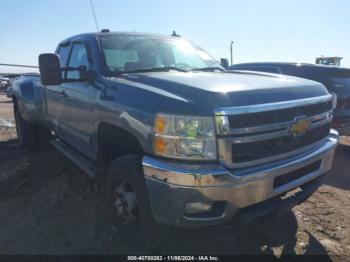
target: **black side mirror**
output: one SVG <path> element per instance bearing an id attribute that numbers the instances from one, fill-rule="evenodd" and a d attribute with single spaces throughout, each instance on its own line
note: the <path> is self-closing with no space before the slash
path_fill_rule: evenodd
<path id="1" fill-rule="evenodd" d="M 45 53 L 47 54 L 43 54 L 39 55 L 39 68 L 41 79 L 42 84 L 45 85 L 58 85 L 62 83 L 62 78 L 60 64 L 59 56 L 57 54 L 51 53 Z"/>
<path id="2" fill-rule="evenodd" d="M 229 65 L 228 59 L 225 58 L 221 58 L 220 61 L 220 65 L 226 69 L 228 69 Z"/>

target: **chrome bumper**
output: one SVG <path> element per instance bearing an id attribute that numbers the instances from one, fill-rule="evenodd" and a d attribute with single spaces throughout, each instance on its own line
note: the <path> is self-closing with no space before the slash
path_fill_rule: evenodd
<path id="1" fill-rule="evenodd" d="M 226 223 L 233 219 L 241 209 L 246 208 L 278 196 L 303 185 L 317 178 L 331 169 L 335 149 L 338 143 L 338 133 L 332 130 L 325 143 L 305 153 L 286 159 L 263 165 L 236 170 L 229 170 L 219 164 L 184 164 L 177 161 L 168 161 L 147 156 L 143 157 L 143 168 L 151 206 L 155 219 L 163 223 L 182 226 L 202 226 Z M 185 204 L 191 202 L 210 202 L 219 203 L 223 210 L 209 214 L 195 217 L 185 215 L 184 210 Z M 321 161 L 320 167 L 314 171 L 280 186 L 274 188 L 274 179 L 279 176 L 300 169 L 317 161 Z"/>

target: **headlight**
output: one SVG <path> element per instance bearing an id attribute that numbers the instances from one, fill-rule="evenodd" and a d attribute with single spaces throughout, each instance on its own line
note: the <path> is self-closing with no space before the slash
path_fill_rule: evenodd
<path id="1" fill-rule="evenodd" d="M 155 127 L 154 150 L 157 155 L 173 158 L 180 158 L 194 160 L 216 160 L 216 146 L 213 117 L 193 117 L 181 116 L 162 114 L 158 114 L 155 121 Z"/>

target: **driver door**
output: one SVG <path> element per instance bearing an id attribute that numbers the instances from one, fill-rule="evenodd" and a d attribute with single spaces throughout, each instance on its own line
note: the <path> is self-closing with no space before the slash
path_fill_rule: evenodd
<path id="1" fill-rule="evenodd" d="M 64 114 L 63 122 L 61 124 L 64 130 L 64 140 L 80 152 L 88 156 L 92 156 L 92 138 L 94 123 L 94 106 L 95 98 L 97 95 L 97 89 L 93 87 L 88 80 L 80 80 L 80 75 L 79 71 L 68 71 L 66 77 L 68 81 L 62 84 L 63 89 L 65 96 L 63 112 Z M 73 67 L 86 66 L 87 70 L 92 70 L 92 64 L 89 60 L 87 45 L 83 42 L 79 41 L 75 41 L 73 44 L 71 54 L 68 63 L 68 67 Z"/>
<path id="2" fill-rule="evenodd" d="M 61 124 L 64 119 L 64 109 L 65 97 L 63 91 L 63 84 L 58 85 L 49 85 L 45 86 L 46 90 L 45 95 L 46 97 L 45 101 L 46 113 L 46 119 L 51 128 L 55 133 L 57 135 L 61 138 L 63 138 L 64 131 L 63 130 Z M 59 54 L 61 68 L 67 67 L 67 64 L 71 47 L 71 43 L 67 42 L 60 45 L 57 51 L 58 56 Z M 62 72 L 62 79 L 65 79 L 65 74 L 66 73 Z"/>

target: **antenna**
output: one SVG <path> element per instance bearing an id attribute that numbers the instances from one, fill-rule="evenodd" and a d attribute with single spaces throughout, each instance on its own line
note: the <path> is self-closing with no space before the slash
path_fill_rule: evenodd
<path id="1" fill-rule="evenodd" d="M 97 21 L 95 13 L 93 4 L 92 0 L 90 0 L 90 3 L 92 10 L 95 22 L 96 28 L 97 28 L 97 32 L 99 32 L 98 22 Z"/>

